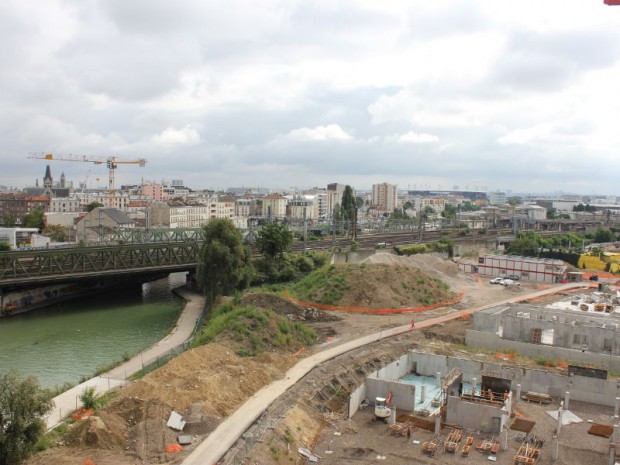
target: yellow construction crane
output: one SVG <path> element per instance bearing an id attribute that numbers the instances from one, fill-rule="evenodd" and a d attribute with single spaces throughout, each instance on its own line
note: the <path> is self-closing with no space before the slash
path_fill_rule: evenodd
<path id="1" fill-rule="evenodd" d="M 43 153 L 41 154 L 30 154 L 29 158 L 48 160 L 66 161 L 75 162 L 84 162 L 98 164 L 104 164 L 107 166 L 109 173 L 108 190 L 109 200 L 110 204 L 115 195 L 115 171 L 119 164 L 132 164 L 144 167 L 147 159 L 141 158 L 134 160 L 125 160 L 114 156 L 106 157 L 91 157 L 84 155 L 59 155 L 59 156 L 47 153 Z"/>

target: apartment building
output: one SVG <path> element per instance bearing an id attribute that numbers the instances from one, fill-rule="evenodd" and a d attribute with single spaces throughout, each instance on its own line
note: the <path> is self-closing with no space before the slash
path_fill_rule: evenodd
<path id="1" fill-rule="evenodd" d="M 287 217 L 296 220 L 316 220 L 318 217 L 318 210 L 315 196 L 305 195 L 297 195 L 288 200 L 287 211 Z"/>
<path id="2" fill-rule="evenodd" d="M 55 213 L 79 212 L 82 211 L 81 201 L 76 197 L 69 197 L 65 198 L 59 197 L 50 199 L 50 204 L 49 211 Z"/>
<path id="3" fill-rule="evenodd" d="M 346 186 L 342 184 L 336 183 L 331 183 L 327 185 L 326 196 L 326 218 L 332 218 L 334 214 L 334 210 L 337 205 L 341 205 L 343 194 Z"/>
<path id="4" fill-rule="evenodd" d="M 391 212 L 398 207 L 398 192 L 397 185 L 385 183 L 373 184 L 372 189 L 371 207 L 379 211 Z"/>
<path id="5" fill-rule="evenodd" d="M 270 194 L 262 198 L 262 217 L 270 219 L 285 218 L 287 211 L 287 199 L 283 196 L 279 194 Z"/>

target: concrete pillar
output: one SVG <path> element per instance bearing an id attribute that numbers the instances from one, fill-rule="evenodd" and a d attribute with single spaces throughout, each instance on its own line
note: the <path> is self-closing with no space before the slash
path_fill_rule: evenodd
<path id="1" fill-rule="evenodd" d="M 435 418 L 435 434 L 438 435 L 440 434 L 441 430 L 441 417 L 438 413 Z"/>
<path id="2" fill-rule="evenodd" d="M 438 388 L 442 387 L 441 386 L 441 374 L 440 372 L 436 372 L 436 380 Z"/>
<path id="3" fill-rule="evenodd" d="M 620 397 L 616 397 L 615 400 L 615 407 L 614 416 L 619 416 L 620 410 Z"/>
<path id="4" fill-rule="evenodd" d="M 501 433 L 501 450 L 505 452 L 508 448 L 508 429 L 504 424 L 504 426 Z"/>
<path id="5" fill-rule="evenodd" d="M 609 458 L 609 465 L 615 465 L 615 446 L 616 445 L 612 444 L 609 449 L 610 453 Z"/>
<path id="6" fill-rule="evenodd" d="M 422 385 L 421 388 L 420 404 L 425 402 L 426 390 L 426 385 Z"/>
<path id="7" fill-rule="evenodd" d="M 612 423 L 613 427 L 613 432 L 612 437 L 611 439 L 614 444 L 616 444 L 620 443 L 620 429 L 618 425 L 619 419 L 616 415 L 613 419 Z"/>
<path id="8" fill-rule="evenodd" d="M 558 410 L 558 417 L 556 433 L 559 438 L 559 436 L 562 424 L 562 420 L 563 408 L 563 401 L 562 401 Z"/>
<path id="9" fill-rule="evenodd" d="M 475 395 L 476 391 L 477 383 L 477 378 L 473 377 L 475 378 L 472 378 L 472 395 Z"/>
<path id="10" fill-rule="evenodd" d="M 390 411 L 389 423 L 390 425 L 394 425 L 396 422 L 396 408 L 394 407 L 392 407 Z"/>
<path id="11" fill-rule="evenodd" d="M 516 395 L 514 400 L 515 402 L 519 402 L 521 399 L 521 384 L 517 384 L 516 389 Z"/>
<path id="12" fill-rule="evenodd" d="M 563 409 L 566 410 L 570 409 L 569 408 L 569 402 L 570 392 L 566 390 L 565 395 Z"/>
<path id="13" fill-rule="evenodd" d="M 552 436 L 551 448 L 552 460 L 553 462 L 557 461 L 559 453 L 559 441 L 557 435 Z"/>

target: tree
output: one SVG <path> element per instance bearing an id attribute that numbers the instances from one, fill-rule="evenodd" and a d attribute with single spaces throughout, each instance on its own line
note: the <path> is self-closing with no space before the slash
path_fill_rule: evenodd
<path id="1" fill-rule="evenodd" d="M 204 228 L 205 239 L 200 251 L 197 269 L 197 282 L 204 292 L 208 303 L 212 304 L 219 295 L 223 295 L 246 288 L 251 281 L 253 270 L 249 248 L 242 243 L 241 234 L 229 219 L 212 219 Z"/>
<path id="2" fill-rule="evenodd" d="M 357 219 L 357 206 L 353 190 L 350 185 L 346 185 L 343 193 L 341 206 L 343 219 L 345 222 L 349 224 L 352 232 L 352 237 L 355 238 L 355 231 Z"/>
<path id="3" fill-rule="evenodd" d="M 104 207 L 105 206 L 101 203 L 97 201 L 93 201 L 86 206 L 85 209 L 86 212 L 90 212 L 97 208 L 102 207 Z"/>
<path id="4" fill-rule="evenodd" d="M 442 213 L 442 216 L 447 219 L 455 219 L 456 217 L 457 210 L 455 206 L 450 204 L 446 204 Z"/>
<path id="5" fill-rule="evenodd" d="M 273 222 L 266 225 L 259 231 L 256 243 L 258 249 L 263 256 L 273 258 L 277 256 L 282 256 L 284 252 L 288 250 L 292 243 L 293 237 L 291 232 L 285 225 Z"/>
<path id="6" fill-rule="evenodd" d="M 0 241 L 0 251 L 10 251 L 11 249 L 11 247 L 9 243 L 5 241 Z"/>
<path id="7" fill-rule="evenodd" d="M 595 233 L 593 237 L 593 242 L 598 243 L 603 243 L 612 242 L 616 240 L 615 234 L 611 231 L 612 230 L 599 228 Z"/>
<path id="8" fill-rule="evenodd" d="M 36 378 L 30 377 L 21 380 L 16 372 L 12 371 L 0 378 L 0 465 L 11 465 L 20 463 L 28 454 L 33 446 L 45 431 L 45 423 L 43 418 L 52 408 L 52 403 L 49 393 L 40 387 Z"/>
<path id="9" fill-rule="evenodd" d="M 506 254 L 515 255 L 537 257 L 544 240 L 540 234 L 532 232 L 527 232 L 518 235 L 520 236 L 513 242 L 510 245 L 506 250 Z"/>
<path id="10" fill-rule="evenodd" d="M 16 214 L 12 212 L 8 212 L 4 214 L 3 223 L 6 228 L 7 227 L 13 227 L 16 225 L 17 219 Z"/>
<path id="11" fill-rule="evenodd" d="M 44 218 L 44 212 L 43 208 L 39 207 L 35 207 L 28 213 L 24 216 L 22 222 L 22 226 L 26 228 L 33 228 L 42 229 L 45 227 Z"/>
<path id="12" fill-rule="evenodd" d="M 50 237 L 52 241 L 57 242 L 67 242 L 67 231 L 63 226 L 59 225 L 47 225 L 43 231 L 43 235 Z"/>

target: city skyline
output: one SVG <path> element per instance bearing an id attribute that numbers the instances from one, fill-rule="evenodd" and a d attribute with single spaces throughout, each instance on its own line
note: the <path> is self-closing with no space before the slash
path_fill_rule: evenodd
<path id="1" fill-rule="evenodd" d="M 46 1 L 7 2 L 0 7 L 4 44 L 0 92 L 1 161 L 0 186 L 30 187 L 46 168 L 43 162 L 27 158 L 30 152 L 147 159 L 146 167 L 122 166 L 116 173 L 116 184 L 136 184 L 141 180 L 182 179 L 193 188 L 224 188 L 243 185 L 282 189 L 318 186 L 337 181 L 363 190 L 383 181 L 404 188 L 452 189 L 456 185 L 517 192 L 568 192 L 586 195 L 620 195 L 614 175 L 620 167 L 620 132 L 616 130 L 620 96 L 615 90 L 620 77 L 620 10 L 598 1 L 511 2 L 500 0 L 377 2 L 234 1 L 225 5 L 206 5 L 201 2 Z M 63 172 L 76 185 L 89 176 L 89 187 L 107 183 L 106 165 L 51 162 L 55 179 Z"/>

